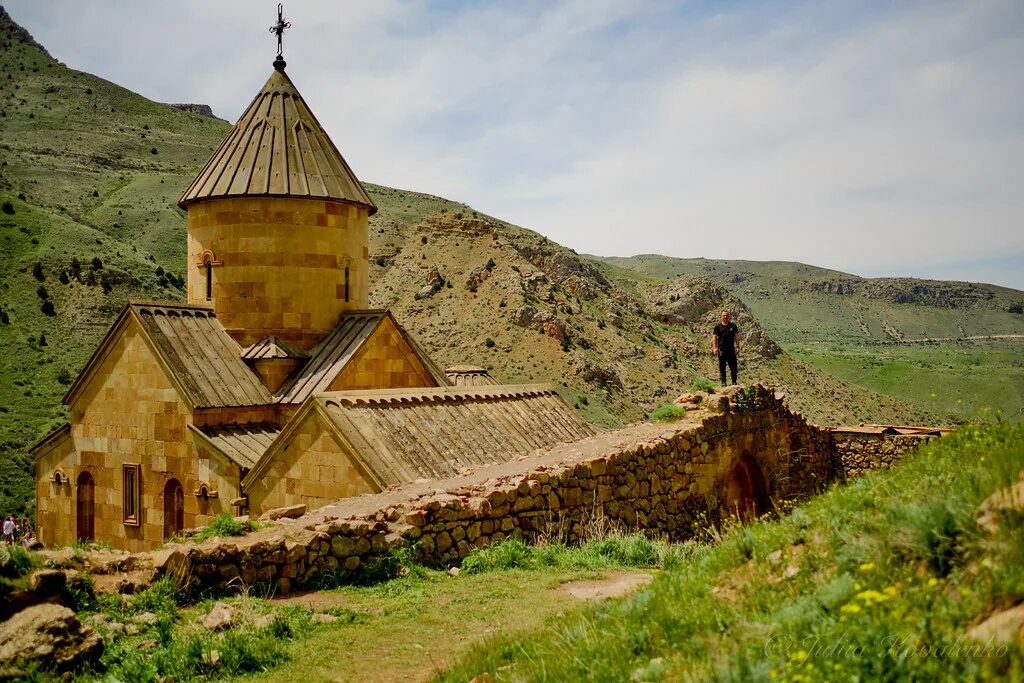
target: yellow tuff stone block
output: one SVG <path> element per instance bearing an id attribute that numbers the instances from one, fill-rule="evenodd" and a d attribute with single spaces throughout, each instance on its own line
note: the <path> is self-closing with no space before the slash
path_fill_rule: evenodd
<path id="1" fill-rule="evenodd" d="M 365 207 L 315 199 L 274 197 L 238 197 L 200 201 L 188 206 L 188 251 L 187 276 L 188 302 L 213 307 L 223 325 L 240 344 L 246 345 L 273 335 L 308 349 L 333 328 L 342 312 L 368 308 L 368 213 Z M 207 263 L 210 263 L 211 287 L 207 298 Z"/>

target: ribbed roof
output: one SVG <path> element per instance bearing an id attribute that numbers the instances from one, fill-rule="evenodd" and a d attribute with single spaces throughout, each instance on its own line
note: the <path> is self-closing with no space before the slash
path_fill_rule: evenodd
<path id="1" fill-rule="evenodd" d="M 253 467 L 281 431 L 278 426 L 270 424 L 231 424 L 227 425 L 197 427 L 190 424 L 190 429 L 202 436 L 206 442 L 240 467 L 248 469 Z"/>
<path id="2" fill-rule="evenodd" d="M 159 363 L 193 407 L 217 407 L 267 405 L 273 403 L 273 397 L 256 375 L 240 358 L 241 348 L 227 333 L 211 308 L 196 305 L 154 302 L 135 302 L 126 305 L 64 397 L 64 402 L 69 405 L 91 379 L 107 357 L 112 345 L 131 322 L 136 321 L 155 352 Z"/>
<path id="3" fill-rule="evenodd" d="M 421 478 L 443 478 L 457 475 L 463 468 L 508 461 L 539 448 L 592 436 L 596 431 L 548 385 L 507 385 L 483 387 L 443 387 L 419 389 L 335 392 L 321 394 L 315 398 L 378 481 L 387 486 L 399 485 Z"/>
<path id="4" fill-rule="evenodd" d="M 250 196 L 279 196 L 320 198 L 354 203 L 367 207 L 371 215 L 376 212 L 376 207 L 357 178 L 284 71 L 275 70 L 226 138 L 178 201 L 183 208 L 192 202 L 215 198 Z"/>
<path id="5" fill-rule="evenodd" d="M 484 368 L 470 365 L 459 365 L 451 367 L 445 369 L 444 372 L 450 382 L 456 386 L 487 386 L 499 384 Z"/>
<path id="6" fill-rule="evenodd" d="M 281 403 L 301 403 L 314 394 L 325 391 L 376 329 L 383 319 L 391 315 L 387 310 L 350 311 L 343 314 L 337 327 L 310 352 L 310 358 L 294 377 L 281 387 L 276 396 L 276 400 Z M 447 384 L 448 380 L 423 350 L 391 316 L 395 326 L 428 372 L 438 384 Z"/>
<path id="7" fill-rule="evenodd" d="M 270 336 L 251 345 L 242 350 L 241 357 L 246 360 L 279 359 L 305 359 L 309 357 L 308 352 L 274 336 Z"/>
<path id="8" fill-rule="evenodd" d="M 239 345 L 228 335 L 211 309 L 184 305 L 170 305 L 130 304 L 129 306 L 171 373 L 181 386 L 194 406 L 205 407 L 264 405 L 272 402 L 272 396 L 256 375 L 241 361 Z"/>

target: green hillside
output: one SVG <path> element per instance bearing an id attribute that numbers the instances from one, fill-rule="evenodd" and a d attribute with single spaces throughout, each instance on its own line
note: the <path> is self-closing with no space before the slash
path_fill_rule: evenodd
<path id="1" fill-rule="evenodd" d="M 892 470 L 872 472 L 798 506 L 782 518 L 767 518 L 710 535 L 708 541 L 683 544 L 682 559 L 665 568 L 649 587 L 620 601 L 609 601 L 556 617 L 518 633 L 500 632 L 433 680 L 441 681 L 862 681 L 1018 681 L 1024 674 L 1024 650 L 1020 646 L 1019 606 L 1024 594 L 1021 553 L 1024 528 L 1020 510 L 1004 502 L 985 529 L 975 522 L 979 506 L 994 492 L 1012 484 L 1019 488 L 1020 467 L 1024 466 L 1024 426 L 1003 424 L 968 428 L 923 449 Z M 500 557 L 500 547 L 481 551 Z"/>
<path id="2" fill-rule="evenodd" d="M 1024 420 L 1024 292 L 986 284 L 898 278 L 866 278 L 798 263 L 684 259 L 653 255 L 602 258 L 596 260 L 659 282 L 681 277 L 705 276 L 724 284 L 730 292 L 744 301 L 769 334 L 796 358 L 859 386 L 896 397 L 954 421 L 975 418 L 989 411 L 1000 410 L 1009 419 Z"/>
<path id="3" fill-rule="evenodd" d="M 116 85 L 57 63 L 5 14 L 0 14 L 0 342 L 4 349 L 0 367 L 0 513 L 32 505 L 32 469 L 25 449 L 65 417 L 59 400 L 125 302 L 131 299 L 183 299 L 185 217 L 174 201 L 229 130 L 228 124 L 147 100 Z M 748 332 L 760 334 L 758 316 L 711 278 L 681 278 L 665 283 L 590 261 L 540 235 L 438 197 L 371 185 L 367 187 L 381 211 L 371 219 L 371 306 L 388 306 L 441 364 L 474 363 L 489 368 L 499 380 L 553 382 L 588 419 L 609 427 L 640 419 L 702 378 L 718 374 L 707 352 L 707 334 L 720 306 L 733 308 Z M 742 359 L 743 380 L 772 382 L 788 392 L 792 405 L 820 423 L 934 420 L 932 412 L 849 383 L 780 350 L 765 333 Z"/>

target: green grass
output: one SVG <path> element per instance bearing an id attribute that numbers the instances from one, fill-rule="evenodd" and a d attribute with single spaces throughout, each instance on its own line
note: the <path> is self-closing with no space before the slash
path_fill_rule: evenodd
<path id="1" fill-rule="evenodd" d="M 970 651 L 956 646 L 967 629 L 986 614 L 1024 599 L 1024 526 L 1019 515 L 1005 518 L 997 536 L 987 537 L 974 523 L 974 509 L 994 490 L 1015 480 L 1024 465 L 1024 426 L 998 425 L 968 428 L 933 445 L 892 471 L 872 473 L 801 506 L 779 521 L 766 520 L 730 531 L 718 543 L 697 547 L 679 565 L 661 574 L 650 588 L 620 602 L 605 603 L 525 633 L 497 635 L 437 678 L 446 681 L 465 681 L 487 671 L 498 681 L 749 680 L 982 680 L 1019 678 L 1024 672 L 1024 649 Z"/>
<path id="2" fill-rule="evenodd" d="M 238 520 L 228 512 L 224 512 L 219 514 L 211 520 L 209 524 L 201 529 L 189 539 L 196 543 L 200 543 L 211 538 L 220 537 L 240 536 L 253 529 L 252 525 Z"/>
<path id="3" fill-rule="evenodd" d="M 683 407 L 672 404 L 665 404 L 660 406 L 651 414 L 650 419 L 659 422 L 674 422 L 679 420 L 685 415 L 686 411 Z"/>
<path id="4" fill-rule="evenodd" d="M 953 342 L 919 345 L 855 346 L 811 345 L 791 346 L 787 348 L 793 355 L 848 381 L 871 390 L 897 397 L 953 422 L 979 418 L 1002 407 L 1004 418 L 1013 421 L 1024 421 L 1024 340 Z"/>

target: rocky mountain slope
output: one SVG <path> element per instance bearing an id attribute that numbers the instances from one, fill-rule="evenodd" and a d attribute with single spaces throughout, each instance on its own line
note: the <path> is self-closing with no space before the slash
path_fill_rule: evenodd
<path id="1" fill-rule="evenodd" d="M 0 512 L 18 510 L 31 498 L 31 468 L 25 448 L 65 417 L 59 399 L 128 299 L 183 299 L 185 217 L 174 201 L 230 128 L 223 122 L 146 99 L 112 83 L 61 65 L 0 9 L 0 347 Z M 928 418 L 904 403 L 847 384 L 781 352 L 745 305 L 712 277 L 685 278 L 665 283 L 586 259 L 534 233 L 437 197 L 372 185 L 368 188 L 381 211 L 371 220 L 372 304 L 389 307 L 442 364 L 474 363 L 488 367 L 501 381 L 552 381 L 592 421 L 609 426 L 644 418 L 650 410 L 688 388 L 695 378 L 718 374 L 707 352 L 709 328 L 723 305 L 733 309 L 747 333 L 751 351 L 743 360 L 743 379 L 784 384 L 794 405 L 819 422 L 918 420 Z"/>
<path id="2" fill-rule="evenodd" d="M 612 257 L 596 260 L 656 279 L 692 276 L 709 277 L 727 286 L 730 291 L 744 300 L 780 343 L 802 343 L 810 341 L 845 341 L 861 343 L 886 343 L 925 338 L 1024 334 L 1024 292 L 988 284 L 903 278 L 867 278 L 799 263 L 787 262 L 763 262 L 673 258 L 659 255 L 640 255 L 631 257 Z"/>

